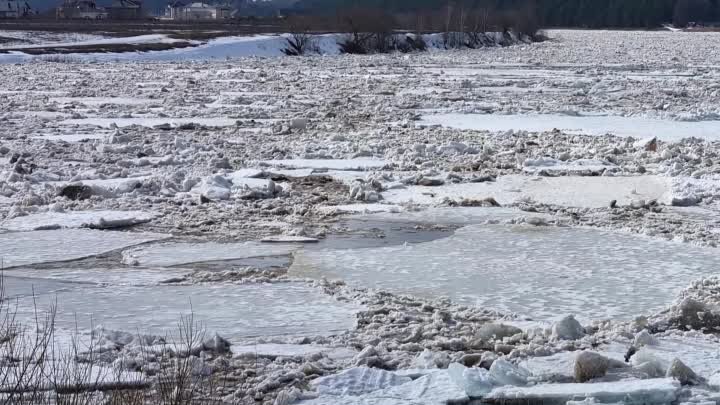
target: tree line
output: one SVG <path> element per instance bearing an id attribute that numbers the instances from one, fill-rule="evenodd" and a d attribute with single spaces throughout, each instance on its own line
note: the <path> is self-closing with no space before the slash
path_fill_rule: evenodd
<path id="1" fill-rule="evenodd" d="M 405 15 L 442 12 L 450 8 L 457 10 L 489 10 L 496 15 L 506 13 L 522 11 L 532 13 L 542 27 L 615 28 L 654 28 L 666 23 L 673 23 L 678 26 L 686 26 L 691 23 L 705 24 L 720 21 L 720 0 L 361 0 L 299 0 L 292 8 L 285 11 L 294 14 L 332 14 L 354 7 L 380 9 L 394 14 Z"/>

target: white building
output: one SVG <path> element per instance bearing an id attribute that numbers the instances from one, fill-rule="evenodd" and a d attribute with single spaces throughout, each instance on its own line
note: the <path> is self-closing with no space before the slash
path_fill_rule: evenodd
<path id="1" fill-rule="evenodd" d="M 94 0 L 65 0 L 63 4 L 56 9 L 56 17 L 59 19 L 73 19 L 96 20 L 106 19 L 108 17 L 108 13 L 104 8 L 98 7 Z"/>
<path id="2" fill-rule="evenodd" d="M 231 13 L 230 7 L 222 5 L 215 5 L 199 2 L 195 2 L 188 4 L 183 4 L 178 1 L 167 6 L 165 18 L 175 20 L 189 21 L 198 20 L 217 20 L 229 18 Z"/>

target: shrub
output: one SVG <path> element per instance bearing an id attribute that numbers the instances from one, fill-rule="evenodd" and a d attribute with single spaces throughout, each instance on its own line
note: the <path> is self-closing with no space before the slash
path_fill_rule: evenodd
<path id="1" fill-rule="evenodd" d="M 312 31 L 313 22 L 310 18 L 302 16 L 293 16 L 286 19 L 284 25 L 290 37 L 286 38 L 287 46 L 282 51 L 289 56 L 300 56 L 312 53 L 319 53 L 319 48 Z"/>

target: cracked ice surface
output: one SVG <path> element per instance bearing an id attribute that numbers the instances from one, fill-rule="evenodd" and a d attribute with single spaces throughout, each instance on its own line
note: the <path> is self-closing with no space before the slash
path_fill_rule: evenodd
<path id="1" fill-rule="evenodd" d="M 73 260 L 84 258 L 136 245 L 167 238 L 167 235 L 152 233 L 138 233 L 76 229 L 66 229 L 62 230 L 46 230 L 26 232 L 16 232 L 0 233 L 0 255 L 6 268 L 26 265 Z"/>
<path id="2" fill-rule="evenodd" d="M 521 313 L 542 319 L 553 319 L 572 312 L 582 318 L 597 319 L 604 318 L 625 319 L 662 309 L 676 293 L 692 280 L 715 273 L 720 261 L 714 250 L 617 233 L 588 229 L 490 225 L 473 225 L 458 230 L 453 236 L 435 241 L 407 246 L 346 250 L 340 255 L 333 251 L 301 251 L 296 253 L 290 274 L 306 276 L 343 279 L 354 285 L 429 296 L 445 295 L 464 303 L 490 308 Z"/>
<path id="3" fill-rule="evenodd" d="M 253 242 L 235 243 L 223 243 L 209 242 L 207 243 L 178 243 L 156 244 L 127 250 L 122 253 L 124 263 L 147 267 L 164 267 L 203 262 L 241 259 L 257 257 L 288 255 L 299 247 L 295 244 L 269 244 Z"/>

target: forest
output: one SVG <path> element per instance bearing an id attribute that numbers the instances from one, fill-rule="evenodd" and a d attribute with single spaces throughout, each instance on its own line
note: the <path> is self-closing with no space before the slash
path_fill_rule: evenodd
<path id="1" fill-rule="evenodd" d="M 297 14 L 332 14 L 355 7 L 383 9 L 388 12 L 405 15 L 438 12 L 449 9 L 478 10 L 488 10 L 494 13 L 509 13 L 521 10 L 526 13 L 532 13 L 542 27 L 617 28 L 653 28 L 669 23 L 684 27 L 691 23 L 700 24 L 710 24 L 720 20 L 720 0 L 361 0 L 300 0 L 286 12 Z"/>

